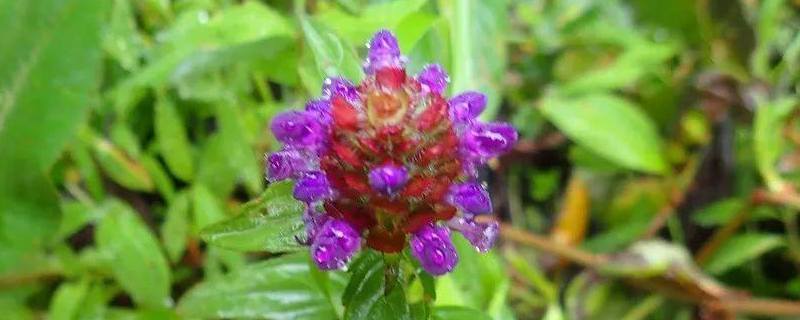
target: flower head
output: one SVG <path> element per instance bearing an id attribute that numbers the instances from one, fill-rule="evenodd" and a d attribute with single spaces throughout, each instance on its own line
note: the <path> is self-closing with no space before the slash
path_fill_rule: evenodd
<path id="1" fill-rule="evenodd" d="M 266 157 L 267 178 L 271 181 L 295 179 L 294 197 L 309 205 L 304 217 L 313 259 L 322 270 L 343 268 L 363 244 L 384 253 L 398 252 L 409 246 L 412 254 L 429 274 L 440 275 L 452 271 L 458 260 L 450 235 L 450 229 L 460 232 L 480 252 L 486 252 L 497 239 L 498 223 L 481 223 L 474 220 L 475 216 L 493 212 L 488 191 L 476 180 L 476 169 L 490 159 L 508 152 L 517 140 L 517 132 L 507 123 L 484 123 L 477 119 L 487 103 L 486 95 L 472 91 L 462 93 L 448 100 L 443 96 L 450 78 L 440 64 L 429 64 L 416 76 L 408 76 L 405 69 L 406 58 L 401 54 L 397 39 L 386 30 L 377 33 L 368 44 L 368 55 L 363 65 L 367 78 L 357 86 L 342 78 L 326 78 L 320 97 L 309 101 L 303 111 L 287 111 L 274 118 L 270 129 L 285 148 Z"/>

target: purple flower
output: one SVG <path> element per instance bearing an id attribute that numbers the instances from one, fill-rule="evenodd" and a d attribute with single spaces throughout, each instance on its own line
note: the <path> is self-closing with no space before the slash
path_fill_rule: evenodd
<path id="1" fill-rule="evenodd" d="M 383 68 L 402 68 L 406 60 L 401 54 L 398 42 L 392 33 L 387 30 L 381 30 L 375 34 L 368 44 L 368 56 L 364 63 L 363 68 L 366 74 L 371 75 L 378 69 Z"/>
<path id="2" fill-rule="evenodd" d="M 321 123 L 326 126 L 330 125 L 331 119 L 331 104 L 329 100 L 321 99 L 310 99 L 305 106 L 305 110 L 309 112 L 314 114 L 319 117 Z"/>
<path id="3" fill-rule="evenodd" d="M 444 95 L 450 78 L 440 64 L 427 64 L 416 77 L 410 77 L 405 69 L 406 58 L 402 55 L 397 39 L 389 31 L 381 30 L 368 43 L 368 55 L 364 62 L 365 79 L 356 85 L 341 77 L 325 78 L 321 95 L 308 101 L 303 111 L 288 111 L 275 116 L 270 128 L 284 148 L 265 158 L 266 178 L 271 181 L 291 179 L 296 183 L 292 196 L 308 205 L 303 217 L 306 227 L 306 243 L 311 245 L 312 258 L 322 270 L 343 268 L 363 243 L 370 248 L 385 253 L 400 252 L 409 246 L 413 255 L 427 272 L 438 276 L 452 271 L 458 259 L 448 228 L 458 231 L 480 252 L 488 251 L 498 236 L 498 223 L 477 223 L 474 216 L 493 212 L 489 192 L 476 180 L 478 168 L 490 159 L 510 151 L 517 139 L 517 133 L 510 125 L 503 123 L 484 123 L 477 118 L 486 107 L 487 96 L 470 90 L 449 99 Z"/>
<path id="4" fill-rule="evenodd" d="M 468 158 L 484 161 L 490 158 L 509 152 L 516 142 L 518 137 L 516 130 L 510 125 L 506 123 L 472 123 L 464 132 L 461 140 L 463 149 Z"/>
<path id="5" fill-rule="evenodd" d="M 359 233 L 347 223 L 341 220 L 329 219 L 320 229 L 315 236 L 311 246 L 312 258 L 319 268 L 325 270 L 331 270 L 343 268 L 360 248 L 361 240 Z"/>
<path id="6" fill-rule="evenodd" d="M 311 113 L 304 111 L 288 111 L 277 115 L 273 119 L 270 128 L 277 139 L 287 145 L 298 148 L 314 149 L 320 146 L 321 142 L 325 139 L 325 131 L 318 118 Z"/>
<path id="7" fill-rule="evenodd" d="M 451 120 L 455 123 L 462 123 L 471 121 L 477 118 L 484 110 L 487 102 L 487 98 L 483 93 L 472 91 L 467 91 L 456 96 L 449 100 L 450 106 L 450 114 Z"/>
<path id="8" fill-rule="evenodd" d="M 360 97 L 358 91 L 354 85 L 349 81 L 345 79 L 338 77 L 330 77 L 324 80 L 322 91 L 322 98 L 326 100 L 331 98 L 335 96 L 340 96 L 344 97 L 347 101 L 358 101 Z"/>
<path id="9" fill-rule="evenodd" d="M 426 65 L 420 73 L 417 78 L 420 83 L 431 92 L 442 94 L 446 88 L 450 80 L 449 76 L 443 69 L 441 65 L 437 63 L 438 64 L 432 64 Z"/>
<path id="10" fill-rule="evenodd" d="M 448 196 L 448 201 L 453 205 L 460 209 L 466 214 L 473 215 L 487 214 L 492 212 L 492 205 L 490 197 L 487 191 L 477 183 L 473 182 L 469 182 L 461 184 L 456 184 L 451 186 Z"/>
<path id="11" fill-rule="evenodd" d="M 484 253 L 490 249 L 496 241 L 499 235 L 499 223 L 495 221 L 487 223 L 480 223 L 473 220 L 462 217 L 455 217 L 448 222 L 448 226 L 452 229 L 460 232 L 479 252 Z"/>
<path id="12" fill-rule="evenodd" d="M 297 177 L 300 173 L 311 169 L 309 162 L 311 157 L 296 150 L 283 150 L 272 154 L 267 157 L 266 162 L 267 179 L 272 182 Z"/>
<path id="13" fill-rule="evenodd" d="M 304 202 L 309 203 L 331 198 L 334 196 L 334 192 L 324 172 L 316 171 L 314 172 L 308 172 L 303 174 L 297 181 L 292 195 L 297 199 Z"/>
<path id="14" fill-rule="evenodd" d="M 410 244 L 412 253 L 420 262 L 423 268 L 429 273 L 433 275 L 442 275 L 451 272 L 458 261 L 458 257 L 449 235 L 450 233 L 447 228 L 438 226 L 434 224 L 429 224 L 418 230 L 411 240 Z"/>
<path id="15" fill-rule="evenodd" d="M 385 165 L 371 170 L 369 173 L 369 182 L 371 187 L 375 190 L 385 195 L 392 195 L 404 187 L 408 179 L 408 171 L 403 167 L 399 167 L 391 165 Z"/>

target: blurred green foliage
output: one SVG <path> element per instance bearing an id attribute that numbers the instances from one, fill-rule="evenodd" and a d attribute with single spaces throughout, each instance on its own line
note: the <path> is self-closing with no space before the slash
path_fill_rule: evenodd
<path id="1" fill-rule="evenodd" d="M 696 302 L 718 301 L 743 291 L 755 296 L 800 300 L 800 231 L 798 227 L 800 168 L 800 111 L 800 2 L 793 0 L 293 0 L 0 0 L 0 319 L 536 319 L 700 319 L 702 314 L 723 318 L 729 310 Z M 302 234 L 301 205 L 289 196 L 290 184 L 265 185 L 261 161 L 263 154 L 279 147 L 268 128 L 271 117 L 282 110 L 302 108 L 306 100 L 319 94 L 323 78 L 336 75 L 359 81 L 364 44 L 375 31 L 386 28 L 395 32 L 413 73 L 429 62 L 440 62 L 451 75 L 449 94 L 478 89 L 490 97 L 485 117 L 512 120 L 522 137 L 513 154 L 497 160 L 487 172 L 499 220 L 602 261 L 581 265 L 509 236 L 490 254 L 476 254 L 462 238 L 455 239 L 461 262 L 452 274 L 435 279 L 417 270 L 406 270 L 395 291 L 384 297 L 384 261 L 374 253 L 365 253 L 345 272 L 320 273 L 294 238 Z M 631 282 L 653 280 L 679 290 L 645 290 Z M 569 197 L 568 181 L 580 181 L 581 190 Z"/>

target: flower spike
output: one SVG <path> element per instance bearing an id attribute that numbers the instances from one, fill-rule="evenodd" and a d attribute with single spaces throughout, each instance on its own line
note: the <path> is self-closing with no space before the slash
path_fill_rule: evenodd
<path id="1" fill-rule="evenodd" d="M 479 252 L 486 252 L 498 238 L 498 224 L 477 222 L 474 217 L 492 213 L 493 209 L 488 190 L 477 181 L 477 169 L 491 159 L 509 151 L 517 141 L 517 132 L 508 124 L 499 122 L 483 123 L 477 118 L 487 105 L 486 95 L 473 91 L 464 92 L 448 99 L 444 95 L 450 78 L 440 64 L 427 64 L 418 75 L 408 75 L 405 66 L 407 59 L 402 54 L 397 40 L 391 32 L 382 29 L 367 43 L 368 53 L 363 65 L 366 77 L 359 85 L 338 77 L 326 78 L 320 97 L 309 100 L 304 110 L 286 111 L 273 118 L 271 129 L 277 140 L 283 143 L 283 149 L 265 157 L 266 176 L 269 181 L 292 179 L 296 183 L 292 196 L 308 205 L 303 217 L 306 227 L 306 240 L 297 240 L 310 246 L 312 260 L 323 270 L 343 269 L 362 246 L 385 253 L 396 253 L 408 248 L 424 270 L 433 275 L 450 273 L 459 261 L 449 230 L 459 231 Z"/>

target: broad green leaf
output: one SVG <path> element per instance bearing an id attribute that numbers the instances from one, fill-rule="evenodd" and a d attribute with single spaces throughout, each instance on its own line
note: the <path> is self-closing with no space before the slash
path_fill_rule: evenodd
<path id="1" fill-rule="evenodd" d="M 55 292 L 50 304 L 48 314 L 50 320 L 68 320 L 75 319 L 81 305 L 89 290 L 89 282 L 86 280 L 82 280 L 78 282 L 66 282 L 60 285 Z"/>
<path id="2" fill-rule="evenodd" d="M 252 264 L 218 279 L 202 282 L 187 292 L 178 303 L 177 311 L 183 318 L 245 318 L 250 319 L 301 320 L 338 319 L 335 309 L 315 282 L 310 273 L 307 252 L 283 256 Z M 340 295 L 347 279 L 340 273 L 331 273 L 330 290 L 334 296 Z"/>
<path id="3" fill-rule="evenodd" d="M 359 82 L 363 77 L 361 66 L 354 49 L 326 26 L 314 21 L 303 12 L 298 12 L 298 17 L 304 37 L 304 41 L 314 58 L 317 68 L 317 78 L 321 78 L 335 76 L 343 77 L 354 82 Z M 311 92 L 312 94 L 316 95 L 320 93 L 322 83 L 318 84 L 320 88 Z"/>
<path id="4" fill-rule="evenodd" d="M 775 167 L 783 151 L 783 139 L 782 135 L 783 121 L 796 106 L 796 100 L 793 98 L 784 98 L 784 99 L 773 101 L 759 101 L 755 114 L 753 126 L 753 145 L 755 154 L 756 164 L 761 175 L 770 190 L 775 191 L 781 190 L 785 182 L 778 174 Z"/>
<path id="5" fill-rule="evenodd" d="M 128 292 L 136 303 L 141 306 L 153 308 L 158 308 L 171 305 L 170 290 L 171 278 L 169 266 L 154 235 L 131 208 L 117 200 L 112 200 L 104 204 L 103 208 L 106 212 L 99 224 L 95 235 L 98 247 L 107 257 L 110 268 L 116 280 L 124 290 Z"/>
<path id="6" fill-rule="evenodd" d="M 450 92 L 454 94 L 469 90 L 479 90 L 488 96 L 488 103 L 486 109 L 480 117 L 485 120 L 492 119 L 496 116 L 500 105 L 502 82 L 506 65 L 506 43 L 508 23 L 506 0 L 446 0 L 440 2 L 450 23 L 451 38 L 452 66 L 451 74 L 452 84 Z"/>
<path id="7" fill-rule="evenodd" d="M 434 310 L 433 320 L 491 320 L 491 317 L 478 310 L 472 309 L 467 307 L 447 306 L 440 307 L 436 307 Z"/>
<path id="8" fill-rule="evenodd" d="M 305 209 L 303 204 L 292 197 L 292 184 L 288 182 L 280 182 L 271 185 L 262 195 L 242 206 L 239 213 L 232 218 L 207 227 L 201 231 L 201 237 L 210 244 L 233 250 L 278 252 L 298 250 L 303 247 L 297 243 L 297 237 L 303 237 L 304 224 L 302 220 L 302 213 Z"/>
<path id="9" fill-rule="evenodd" d="M 708 261 L 703 268 L 712 274 L 720 275 L 731 269 L 739 266 L 746 262 L 757 258 L 767 252 L 784 245 L 783 239 L 778 235 L 750 233 L 737 235 L 726 241 Z"/>
<path id="10" fill-rule="evenodd" d="M 544 116 L 563 132 L 581 146 L 594 152 L 624 167 L 651 173 L 664 174 L 667 170 L 667 164 L 662 151 L 662 142 L 652 121 L 635 106 L 625 100 L 611 95 L 599 94 L 591 94 L 573 98 L 554 96 L 547 97 L 542 103 L 541 110 Z"/>
<path id="11" fill-rule="evenodd" d="M 345 307 L 344 320 L 397 319 L 410 320 L 410 309 L 405 297 L 403 286 L 402 271 L 397 278 L 393 290 L 386 295 L 386 281 L 385 276 L 386 268 L 382 255 L 374 252 L 363 253 L 352 265 L 351 279 L 342 297 L 342 302 Z"/>
<path id="12" fill-rule="evenodd" d="M 170 171 L 177 177 L 185 181 L 190 181 L 194 175 L 194 151 L 188 138 L 184 122 L 174 103 L 164 94 L 159 94 L 155 105 L 154 122 L 155 139 L 157 140 L 160 153 Z"/>
<path id="13" fill-rule="evenodd" d="M 79 126 L 85 121 L 88 109 L 97 103 L 96 96 L 100 78 L 101 54 L 100 46 L 103 22 L 109 5 L 105 0 L 44 0 L 40 1 L 0 1 L 0 28 L 3 34 L 0 38 L 0 59 L 0 181 L 4 181 L 0 193 L 0 256 L 0 271 L 13 264 L 21 253 L 39 248 L 51 239 L 58 227 L 60 216 L 58 197 L 45 173 L 74 136 Z"/>
<path id="14" fill-rule="evenodd" d="M 167 255 L 173 263 L 178 262 L 186 248 L 186 242 L 189 235 L 189 228 L 190 200 L 188 192 L 181 192 L 175 196 L 166 209 L 165 219 L 161 227 L 161 235 Z"/>

